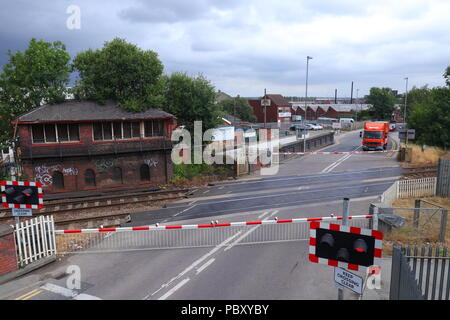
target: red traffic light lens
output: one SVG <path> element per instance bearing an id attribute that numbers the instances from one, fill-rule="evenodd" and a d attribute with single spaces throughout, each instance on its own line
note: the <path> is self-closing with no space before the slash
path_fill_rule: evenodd
<path id="1" fill-rule="evenodd" d="M 354 243 L 354 248 L 357 252 L 362 253 L 366 253 L 368 248 L 367 243 L 362 239 L 357 239 Z"/>

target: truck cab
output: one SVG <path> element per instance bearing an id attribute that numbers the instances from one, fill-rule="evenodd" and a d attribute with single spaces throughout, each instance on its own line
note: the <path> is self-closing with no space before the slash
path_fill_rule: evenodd
<path id="1" fill-rule="evenodd" d="M 389 122 L 364 122 L 364 131 L 362 135 L 362 146 L 364 151 L 373 150 L 386 150 L 387 148 L 389 129 Z"/>

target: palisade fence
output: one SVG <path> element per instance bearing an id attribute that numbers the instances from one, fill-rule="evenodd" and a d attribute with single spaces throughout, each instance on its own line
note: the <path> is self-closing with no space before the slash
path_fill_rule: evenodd
<path id="1" fill-rule="evenodd" d="M 440 158 L 439 161 L 438 169 L 437 190 L 437 195 L 441 197 L 450 197 L 450 158 Z"/>
<path id="2" fill-rule="evenodd" d="M 40 216 L 33 219 L 13 225 L 14 229 L 15 242 L 17 250 L 18 263 L 21 267 L 27 265 L 42 258 L 48 257 L 56 254 L 56 247 L 54 221 L 53 216 Z"/>
<path id="3" fill-rule="evenodd" d="M 426 178 L 406 180 L 401 180 L 397 181 L 382 194 L 380 200 L 384 204 L 390 206 L 394 201 L 398 199 L 402 199 L 420 197 L 431 197 L 436 195 L 437 177 L 431 177 L 430 178 Z"/>
<path id="4" fill-rule="evenodd" d="M 402 247 L 394 246 L 393 251 L 390 290 L 390 300 L 450 300 L 450 258 L 447 247 Z"/>

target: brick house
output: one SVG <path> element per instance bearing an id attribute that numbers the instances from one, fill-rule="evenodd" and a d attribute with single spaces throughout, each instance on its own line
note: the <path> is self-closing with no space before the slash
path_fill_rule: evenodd
<path id="1" fill-rule="evenodd" d="M 104 191 L 147 187 L 159 183 L 167 183 L 172 175 L 171 149 L 172 145 L 170 138 L 171 133 L 176 124 L 176 117 L 162 110 L 152 109 L 138 113 L 127 112 L 110 100 L 103 105 L 88 101 L 78 101 L 72 100 L 58 104 L 44 105 L 16 119 L 13 123 L 18 125 L 19 144 L 18 153 L 21 160 L 25 179 L 42 182 L 45 193 L 69 192 L 89 190 L 99 190 Z"/>

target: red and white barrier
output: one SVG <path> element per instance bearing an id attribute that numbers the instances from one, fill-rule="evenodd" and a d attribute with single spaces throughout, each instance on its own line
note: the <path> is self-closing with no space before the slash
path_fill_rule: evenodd
<path id="1" fill-rule="evenodd" d="M 200 229 L 205 228 L 228 227 L 238 226 L 261 225 L 271 224 L 294 223 L 328 221 L 335 221 L 342 220 L 342 216 L 338 216 L 334 217 L 301 218 L 293 219 L 280 219 L 256 221 L 233 222 L 227 223 L 195 224 L 197 225 L 172 225 L 166 226 L 164 225 L 132 227 L 105 228 L 89 229 L 56 230 L 55 231 L 56 234 L 85 233 L 114 232 L 144 231 L 147 230 L 163 230 L 186 229 Z M 372 215 L 358 215 L 356 216 L 349 216 L 348 219 L 371 219 Z"/>
<path id="2" fill-rule="evenodd" d="M 344 152 L 346 151 L 326 152 L 279 152 L 273 154 L 282 155 L 320 155 L 341 154 L 363 154 L 378 153 L 382 153 L 397 152 L 400 150 L 377 150 L 373 151 L 352 151 Z"/>

